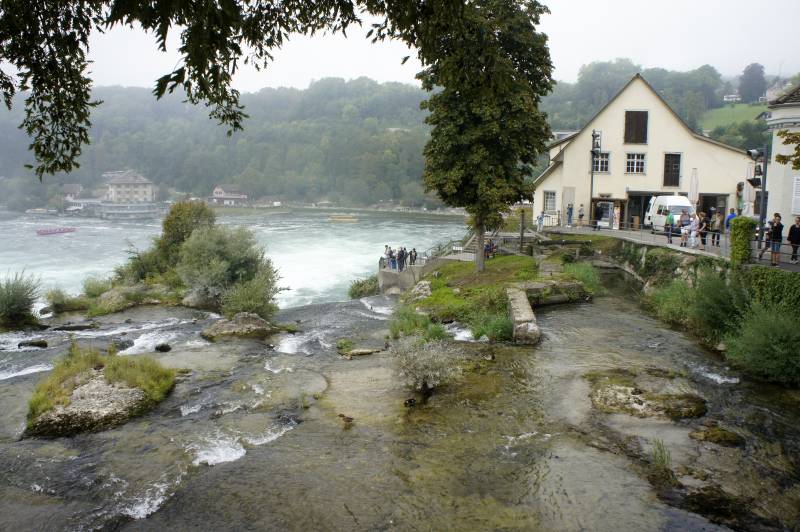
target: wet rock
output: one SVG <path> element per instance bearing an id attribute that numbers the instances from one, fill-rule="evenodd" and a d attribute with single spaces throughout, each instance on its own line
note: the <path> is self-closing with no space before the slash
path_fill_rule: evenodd
<path id="1" fill-rule="evenodd" d="M 115 347 L 117 351 L 123 351 L 133 346 L 134 344 L 133 340 L 127 339 L 115 339 L 110 343 Z"/>
<path id="2" fill-rule="evenodd" d="M 395 287 L 391 287 L 384 292 L 385 295 L 400 295 L 402 294 L 402 290 L 398 287 L 394 286 Z"/>
<path id="3" fill-rule="evenodd" d="M 231 320 L 223 319 L 219 320 L 201 332 L 201 336 L 207 340 L 214 341 L 227 336 L 254 338 L 265 338 L 279 331 L 279 329 L 256 314 L 252 313 L 238 313 Z"/>
<path id="4" fill-rule="evenodd" d="M 171 346 L 167 343 L 160 343 L 155 346 L 155 351 L 160 352 L 168 352 L 172 350 Z"/>
<path id="5" fill-rule="evenodd" d="M 42 307 L 39 311 L 39 314 L 43 316 L 44 315 L 48 315 L 53 313 L 53 308 L 49 306 L 44 306 L 46 307 Z"/>
<path id="6" fill-rule="evenodd" d="M 702 398 L 698 396 L 690 394 L 679 394 L 677 395 L 664 395 L 654 396 L 651 400 L 660 404 L 665 414 L 670 418 L 674 420 L 689 418 L 696 418 L 701 417 L 706 414 L 707 410 L 706 401 Z"/>
<path id="7" fill-rule="evenodd" d="M 429 281 L 419 281 L 411 290 L 411 301 L 420 301 L 430 296 L 431 294 L 431 285 Z"/>
<path id="8" fill-rule="evenodd" d="M 208 310 L 216 307 L 215 302 L 211 300 L 203 294 L 196 291 L 191 291 L 182 299 L 181 304 L 184 306 L 191 308 Z"/>
<path id="9" fill-rule="evenodd" d="M 35 339 L 33 340 L 28 340 L 19 342 L 17 346 L 19 348 L 31 347 L 40 348 L 48 348 L 48 341 L 41 339 Z"/>
<path id="10" fill-rule="evenodd" d="M 68 322 L 67 324 L 61 325 L 53 328 L 54 331 L 80 331 L 96 329 L 101 326 L 96 322 L 73 324 Z"/>
<path id="11" fill-rule="evenodd" d="M 740 435 L 720 427 L 710 427 L 705 430 L 693 431 L 688 435 L 692 438 L 701 441 L 711 442 L 722 446 L 735 447 L 744 445 L 745 439 Z"/>
<path id="12" fill-rule="evenodd" d="M 103 430 L 118 425 L 140 413 L 149 406 L 146 396 L 141 389 L 128 387 L 118 384 L 108 384 L 101 370 L 93 370 L 88 375 L 85 383 L 75 388 L 71 395 L 70 402 L 67 406 L 57 405 L 53 409 L 43 413 L 31 422 L 25 432 L 24 437 L 56 437 L 73 435 L 82 432 Z"/>
<path id="13" fill-rule="evenodd" d="M 371 355 L 382 351 L 382 349 L 378 348 L 354 348 L 356 349 L 351 349 L 343 353 L 344 357 L 349 360 L 354 357 Z"/>

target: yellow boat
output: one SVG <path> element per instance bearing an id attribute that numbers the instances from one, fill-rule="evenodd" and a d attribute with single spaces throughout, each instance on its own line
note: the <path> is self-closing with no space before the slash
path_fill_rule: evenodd
<path id="1" fill-rule="evenodd" d="M 338 223 L 351 223 L 358 222 L 358 217 L 351 215 L 331 215 L 328 219 L 329 222 Z"/>

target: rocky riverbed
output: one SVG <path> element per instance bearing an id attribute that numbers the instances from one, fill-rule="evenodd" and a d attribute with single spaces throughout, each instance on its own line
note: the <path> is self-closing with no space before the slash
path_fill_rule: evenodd
<path id="1" fill-rule="evenodd" d="M 780 530 L 797 526 L 800 504 L 800 397 L 797 392 L 747 381 L 690 339 L 646 316 L 631 299 L 608 295 L 594 301 L 536 311 L 542 338 L 537 347 L 458 342 L 469 363 L 461 381 L 408 408 L 404 403 L 415 396 L 403 388 L 389 350 L 346 358 L 337 351 L 337 342 L 346 337 L 357 348 L 383 349 L 393 300 L 382 297 L 281 310 L 277 321 L 297 325 L 297 334 L 281 333 L 266 340 L 234 338 L 211 343 L 200 336 L 218 317 L 181 308 L 142 307 L 98 319 L 92 329 L 0 335 L 0 469 L 0 529 L 88 529 L 401 529 L 692 530 L 737 529 Z M 102 347 L 113 341 L 123 348 L 119 356 L 151 354 L 166 366 L 190 370 L 165 400 L 151 411 L 114 429 L 52 440 L 19 439 L 25 425 L 26 403 L 37 380 L 66 349 L 71 340 Z M 659 441 L 669 450 L 676 483 L 666 486 L 651 482 L 652 450 Z M 656 397 L 691 396 L 701 400 L 705 412 L 673 417 Z M 705 434 L 722 429 L 742 438 L 722 445 Z M 48 348 L 17 347 L 20 341 L 46 339 Z M 80 316 L 63 316 L 58 322 L 84 323 Z M 652 408 L 631 410 L 639 397 Z M 168 352 L 154 352 L 158 343 L 171 346 Z M 458 338 L 469 338 L 453 325 Z"/>

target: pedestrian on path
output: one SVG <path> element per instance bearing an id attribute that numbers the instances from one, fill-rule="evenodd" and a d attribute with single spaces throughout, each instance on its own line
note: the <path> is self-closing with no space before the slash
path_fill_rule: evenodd
<path id="1" fill-rule="evenodd" d="M 689 230 L 691 222 L 691 219 L 687 209 L 682 209 L 681 215 L 679 219 L 679 222 L 681 234 L 681 240 L 680 247 L 686 247 L 688 243 Z"/>
<path id="2" fill-rule="evenodd" d="M 582 227 L 583 225 L 583 220 L 585 215 L 583 203 L 582 205 L 581 203 L 578 212 L 579 226 Z"/>
<path id="3" fill-rule="evenodd" d="M 573 204 L 569 203 L 567 207 L 567 226 L 570 227 L 572 226 L 573 218 Z"/>
<path id="4" fill-rule="evenodd" d="M 795 218 L 795 224 L 791 226 L 788 235 L 788 241 L 792 248 L 792 252 L 790 260 L 791 264 L 798 264 L 798 247 L 800 247 L 800 216 Z"/>
<path id="5" fill-rule="evenodd" d="M 406 252 L 404 247 L 400 247 L 397 258 L 399 271 L 401 272 L 405 269 Z"/>
<path id="6" fill-rule="evenodd" d="M 771 264 L 776 267 L 779 266 L 780 258 L 780 251 L 782 243 L 782 232 L 784 227 L 781 221 L 781 215 L 775 212 L 773 220 L 772 227 L 770 231 L 771 240 Z"/>
<path id="7" fill-rule="evenodd" d="M 544 211 L 541 211 L 539 216 L 537 218 L 537 229 L 538 233 L 543 231 L 544 223 L 544 218 L 545 216 Z"/>
<path id="8" fill-rule="evenodd" d="M 417 256 L 417 252 L 415 248 L 412 248 L 412 251 L 411 251 L 409 256 L 410 260 L 410 265 L 412 265 L 412 266 L 416 264 Z"/>
<path id="9" fill-rule="evenodd" d="M 701 212 L 699 216 L 698 225 L 698 231 L 700 236 L 701 246 L 701 250 L 705 251 L 707 242 L 707 235 L 709 230 L 710 220 L 705 212 Z"/>
<path id="10" fill-rule="evenodd" d="M 669 210 L 666 218 L 664 227 L 667 238 L 668 244 L 673 244 L 672 237 L 675 222 L 673 213 Z"/>
<path id="11" fill-rule="evenodd" d="M 712 246 L 720 247 L 721 233 L 724 227 L 724 221 L 725 217 L 722 211 L 718 211 L 715 216 L 713 216 L 711 224 L 712 238 Z"/>
<path id="12" fill-rule="evenodd" d="M 688 246 L 694 249 L 698 247 L 697 237 L 700 224 L 698 216 L 696 214 L 691 217 L 690 221 L 689 230 L 689 239 Z"/>
<path id="13" fill-rule="evenodd" d="M 729 213 L 727 217 L 725 219 L 725 229 L 726 233 L 730 233 L 730 225 L 733 219 L 737 217 L 737 216 L 736 212 L 734 208 L 731 208 Z"/>
<path id="14" fill-rule="evenodd" d="M 603 207 L 599 203 L 595 206 L 594 213 L 594 230 L 596 231 L 600 229 L 600 220 L 602 219 L 604 212 Z"/>

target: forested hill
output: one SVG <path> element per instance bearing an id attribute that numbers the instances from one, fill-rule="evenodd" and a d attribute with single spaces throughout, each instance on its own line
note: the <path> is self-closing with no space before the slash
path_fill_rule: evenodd
<path id="1" fill-rule="evenodd" d="M 380 84 L 365 77 L 349 81 L 329 77 L 311 84 L 308 89 L 268 89 L 241 96 L 249 117 L 243 130 L 227 137 L 225 128 L 208 119 L 206 109 L 183 103 L 176 94 L 157 102 L 147 88 L 98 87 L 94 95 L 104 103 L 93 110 L 92 144 L 86 148 L 80 160 L 82 166 L 71 175 L 46 176 L 46 183 L 79 182 L 89 185 L 98 183 L 103 172 L 132 167 L 166 188 L 203 196 L 209 195 L 215 183 L 237 183 L 253 197 L 276 196 L 289 200 L 309 201 L 326 200 L 364 205 L 391 198 L 410 205 L 432 204 L 422 189 L 423 149 L 429 134 L 419 105 L 427 93 L 414 86 L 395 83 Z M 722 106 L 722 96 L 733 90 L 713 67 L 706 65 L 687 72 L 642 68 L 625 58 L 609 62 L 597 62 L 582 66 L 577 83 L 558 83 L 542 103 L 553 130 L 581 128 L 637 71 L 641 73 L 690 126 L 698 130 L 699 118 L 709 109 Z M 12 112 L 0 111 L 0 175 L 16 179 L 0 181 L 0 198 L 19 207 L 46 201 L 45 192 L 22 166 L 32 161 L 25 134 L 17 128 L 23 117 L 22 102 L 19 97 Z M 734 144 L 758 145 L 764 124 L 752 123 L 747 131 L 720 129 L 711 135 Z"/>
<path id="2" fill-rule="evenodd" d="M 429 134 L 419 104 L 426 95 L 420 88 L 396 83 L 380 84 L 365 78 L 348 81 L 329 77 L 311 84 L 308 89 L 265 89 L 257 93 L 241 95 L 248 114 L 244 129 L 228 137 L 225 128 L 208 119 L 207 109 L 183 103 L 181 98 L 173 95 L 157 102 L 148 89 L 139 88 L 97 87 L 93 95 L 104 102 L 92 112 L 91 145 L 86 147 L 80 159 L 81 167 L 68 176 L 45 177 L 46 181 L 96 184 L 102 172 L 132 167 L 157 183 L 197 195 L 209 195 L 215 183 L 237 183 L 253 197 L 278 195 L 288 199 L 317 201 L 324 198 L 364 204 L 394 198 L 419 205 L 424 199 L 420 179 L 423 168 L 422 151 Z M 31 161 L 27 137 L 16 127 L 22 119 L 21 100 L 11 113 L 0 111 L 0 176 L 28 176 L 22 165 Z"/>

